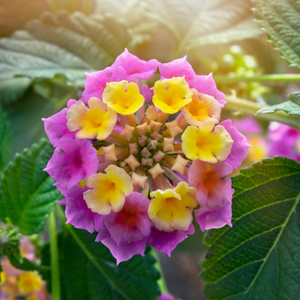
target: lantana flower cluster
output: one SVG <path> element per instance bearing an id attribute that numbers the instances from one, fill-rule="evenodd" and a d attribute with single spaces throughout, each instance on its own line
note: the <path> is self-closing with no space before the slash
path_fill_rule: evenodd
<path id="1" fill-rule="evenodd" d="M 174 248 L 190 234 L 194 234 L 193 215 L 203 231 L 212 228 L 219 228 L 227 224 L 231 226 L 231 206 L 233 190 L 228 175 L 241 164 L 247 154 L 249 146 L 245 138 L 232 124 L 230 119 L 219 123 L 221 110 L 226 102 L 223 100 L 224 94 L 217 89 L 211 74 L 207 76 L 197 76 L 185 57 L 168 63 L 161 63 L 154 59 L 147 61 L 141 60 L 126 50 L 115 61 L 112 66 L 100 71 L 88 73 L 85 88 L 81 99 L 77 101 L 72 99 L 62 111 L 44 120 L 46 132 L 55 149 L 54 153 L 45 170 L 57 181 L 56 185 L 65 197 L 67 222 L 79 228 L 92 232 L 97 231 L 96 241 L 101 242 L 108 247 L 118 263 L 127 260 L 136 254 L 144 255 L 146 243 L 169 255 Z M 149 87 L 145 82 L 150 82 L 158 69 L 161 78 Z"/>
<path id="2" fill-rule="evenodd" d="M 46 291 L 46 282 L 42 280 L 41 275 L 36 271 L 25 271 L 17 269 L 10 264 L 8 258 L 4 258 L 1 262 L 1 266 L 3 270 L 0 274 L 0 300 L 14 300 L 18 299 L 33 300 L 46 300 L 51 298 Z M 21 255 L 31 261 L 35 261 L 35 247 L 26 236 L 20 241 L 21 245 L 20 249 Z"/>

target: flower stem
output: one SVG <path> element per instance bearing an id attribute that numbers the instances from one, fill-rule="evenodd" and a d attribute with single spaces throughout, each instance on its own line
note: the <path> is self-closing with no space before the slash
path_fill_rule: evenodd
<path id="1" fill-rule="evenodd" d="M 226 99 L 227 103 L 224 108 L 229 110 L 242 112 L 243 113 L 255 116 L 256 118 L 263 119 L 269 121 L 275 121 L 291 126 L 300 130 L 300 118 L 296 116 L 289 116 L 285 113 L 281 111 L 279 111 L 273 114 L 267 114 L 255 115 L 258 110 L 262 108 L 267 107 L 251 101 L 240 99 L 234 96 L 225 96 L 225 101 Z"/>
<path id="2" fill-rule="evenodd" d="M 224 84 L 237 83 L 242 81 L 245 82 L 300 82 L 300 74 L 263 74 L 265 75 L 244 76 L 238 76 L 232 77 L 224 75 L 216 75 L 215 74 L 214 79 L 217 84 Z"/>
<path id="3" fill-rule="evenodd" d="M 57 242 L 56 227 L 54 211 L 50 212 L 49 223 L 50 244 L 51 258 L 51 269 L 52 289 L 52 299 L 59 300 L 60 300 L 60 275 L 59 271 L 58 252 Z"/>
<path id="4" fill-rule="evenodd" d="M 154 266 L 159 272 L 161 276 L 159 280 L 157 282 L 159 286 L 162 293 L 168 293 L 168 290 L 163 273 L 160 263 L 160 261 L 156 250 L 152 247 L 150 253 L 156 260 L 156 264 L 155 262 Z"/>

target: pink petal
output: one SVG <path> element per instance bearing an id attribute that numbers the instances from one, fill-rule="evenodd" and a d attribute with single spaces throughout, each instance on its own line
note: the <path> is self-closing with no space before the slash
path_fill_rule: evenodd
<path id="1" fill-rule="evenodd" d="M 232 212 L 231 204 L 229 204 L 224 207 L 219 209 L 210 209 L 206 207 L 202 207 L 199 209 L 195 211 L 195 217 L 196 221 L 200 226 L 201 230 L 203 231 L 215 228 L 220 228 L 226 225 L 232 226 L 231 222 Z"/>
<path id="2" fill-rule="evenodd" d="M 156 71 L 158 65 L 158 61 L 156 59 L 152 59 L 146 62 L 147 61 L 142 60 L 128 52 L 127 48 L 122 54 L 118 56 L 112 66 L 113 67 L 121 67 L 126 71 L 127 77 L 127 81 L 131 82 L 135 81 L 135 77 L 141 80 L 145 80 L 148 79 L 153 76 L 153 75 Z"/>
<path id="3" fill-rule="evenodd" d="M 218 124 L 224 127 L 230 135 L 231 137 L 234 142 L 232 146 L 231 152 L 227 158 L 226 161 L 228 163 L 234 168 L 237 169 L 241 164 L 248 154 L 248 150 L 251 146 L 247 141 L 246 137 L 235 128 L 237 127 L 232 126 L 232 121 L 230 120 L 226 120 Z"/>

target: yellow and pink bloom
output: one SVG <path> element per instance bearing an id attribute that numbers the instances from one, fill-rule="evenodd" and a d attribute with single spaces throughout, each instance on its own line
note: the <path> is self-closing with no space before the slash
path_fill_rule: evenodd
<path id="1" fill-rule="evenodd" d="M 211 74 L 207 76 L 197 76 L 185 57 L 163 65 L 155 60 L 143 61 L 125 50 L 112 65 L 104 70 L 87 74 L 87 79 L 83 96 L 79 101 L 71 99 L 67 107 L 57 114 L 44 120 L 46 133 L 56 149 L 45 170 L 57 181 L 56 185 L 65 196 L 67 222 L 90 232 L 98 232 L 96 240 L 107 246 L 118 262 L 127 260 L 136 254 L 144 255 L 146 243 L 169 255 L 174 248 L 190 234 L 194 234 L 193 217 L 195 209 L 195 218 L 202 230 L 231 225 L 231 201 L 232 197 L 231 180 L 227 177 L 233 168 L 237 168 L 246 156 L 249 146 L 244 136 L 227 120 L 219 124 L 221 110 L 225 103 L 223 94 L 217 89 Z M 142 84 L 141 80 L 149 80 L 158 69 L 162 78 L 155 82 L 153 86 Z"/>

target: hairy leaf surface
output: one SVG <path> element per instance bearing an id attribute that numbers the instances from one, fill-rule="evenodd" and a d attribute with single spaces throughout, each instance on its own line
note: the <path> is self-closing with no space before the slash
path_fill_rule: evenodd
<path id="1" fill-rule="evenodd" d="M 43 139 L 39 144 L 35 144 L 29 149 L 25 149 L 21 154 L 17 154 L 14 159 L 3 172 L 0 182 L 0 218 L 4 223 L 8 217 L 12 223 L 20 228 L 20 232 L 25 235 L 30 235 L 40 231 L 56 202 L 60 199 L 61 195 L 55 186 L 53 186 L 54 181 L 47 173 L 43 171 L 48 161 L 51 157 L 53 152 L 53 148 L 49 141 Z"/>
<path id="2" fill-rule="evenodd" d="M 269 114 L 274 113 L 277 111 L 281 110 L 285 112 L 289 115 L 295 115 L 300 116 L 300 92 L 295 92 L 289 95 L 289 97 L 290 101 L 288 101 L 275 105 L 268 107 L 263 108 L 257 111 L 256 114 Z M 300 118 L 299 121 L 300 123 Z"/>
<path id="3" fill-rule="evenodd" d="M 65 11 L 61 11 L 55 15 L 49 12 L 44 13 L 41 19 L 30 21 L 26 26 L 26 30 L 17 31 L 11 38 L 4 38 L 0 39 L 0 63 L 1 71 L 0 78 L 10 78 L 17 74 L 25 75 L 29 77 L 44 77 L 51 78 L 58 73 L 62 73 L 69 79 L 72 84 L 82 86 L 86 78 L 84 72 L 102 69 L 110 65 L 129 43 L 131 38 L 130 32 L 125 23 L 109 15 L 94 15 L 86 16 L 79 12 L 69 14 Z"/>
<path id="4" fill-rule="evenodd" d="M 255 0 L 255 15 L 258 23 L 267 33 L 275 48 L 279 50 L 284 58 L 288 61 L 291 66 L 300 67 L 300 25 L 299 20 L 300 8 L 299 1 L 295 0 Z"/>
<path id="5" fill-rule="evenodd" d="M 205 293 L 207 299 L 219 300 L 223 299 L 238 300 L 254 299 L 258 300 L 287 299 L 298 299 L 299 295 L 300 283 L 299 275 L 300 267 L 299 253 L 300 249 L 300 164 L 290 159 L 279 157 L 272 159 L 266 159 L 261 163 L 256 163 L 250 169 L 241 170 L 241 174 L 233 179 L 233 187 L 235 191 L 233 198 L 233 213 L 232 228 L 227 226 L 217 230 L 210 230 L 206 236 L 204 242 L 209 248 L 202 265 L 204 270 L 201 276 L 207 283 Z"/>
<path id="6" fill-rule="evenodd" d="M 263 33 L 254 23 L 251 9 L 251 2 L 247 0 L 243 1 L 237 0 L 230 1 L 224 0 L 204 0 L 198 1 L 178 0 L 174 1 L 168 0 L 162 1 L 148 0 L 151 4 L 153 13 L 152 17 L 154 18 L 167 28 L 177 42 L 177 48 L 175 56 L 179 57 L 184 54 L 187 50 L 205 45 L 234 41 L 252 37 L 257 37 Z"/>

